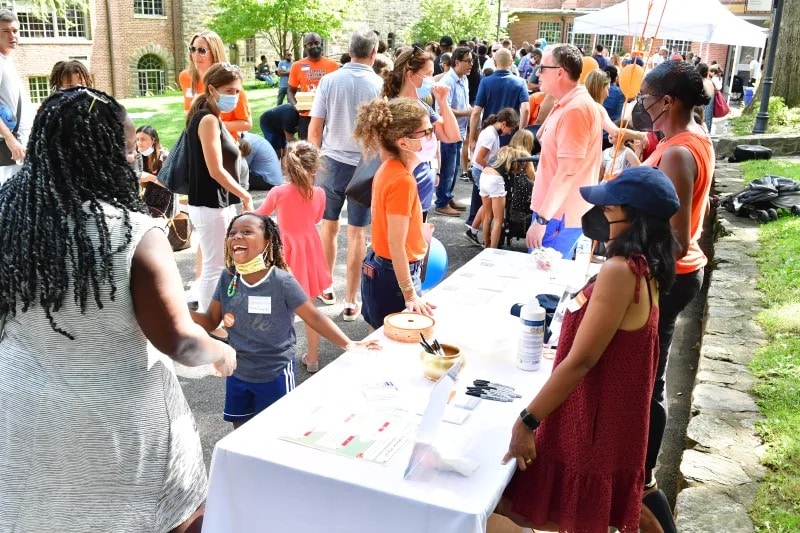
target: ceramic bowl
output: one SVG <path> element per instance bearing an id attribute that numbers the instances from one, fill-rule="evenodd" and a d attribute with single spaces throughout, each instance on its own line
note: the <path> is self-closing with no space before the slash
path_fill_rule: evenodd
<path id="1" fill-rule="evenodd" d="M 442 343 L 441 345 L 444 356 L 429 353 L 423 350 L 420 354 L 420 359 L 423 365 L 423 371 L 426 378 L 433 381 L 437 380 L 449 370 L 454 365 L 458 362 L 463 360 L 460 348 L 454 345 Z"/>

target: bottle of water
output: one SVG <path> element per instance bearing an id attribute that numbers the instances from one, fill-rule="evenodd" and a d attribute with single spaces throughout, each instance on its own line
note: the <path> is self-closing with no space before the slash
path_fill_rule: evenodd
<path id="1" fill-rule="evenodd" d="M 522 307 L 520 314 L 520 318 L 522 326 L 519 340 L 517 358 L 517 366 L 521 369 L 527 371 L 534 371 L 538 369 L 540 365 L 543 351 L 543 347 L 545 324 L 545 311 L 539 304 L 538 300 L 535 297 L 530 300 L 528 304 Z"/>
<path id="2" fill-rule="evenodd" d="M 560 337 L 560 333 L 567 307 L 574 296 L 580 291 L 582 287 L 572 283 L 565 287 L 565 289 L 557 306 L 550 324 L 550 329 L 551 333 L 547 343 L 548 347 L 552 348 L 556 348 Z"/>

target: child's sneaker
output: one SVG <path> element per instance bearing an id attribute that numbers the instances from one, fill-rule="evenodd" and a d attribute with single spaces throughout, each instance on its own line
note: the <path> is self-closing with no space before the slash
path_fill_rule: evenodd
<path id="1" fill-rule="evenodd" d="M 325 290 L 320 294 L 316 297 L 321 300 L 324 304 L 329 305 L 334 305 L 336 302 L 336 297 L 332 289 L 333 288 L 329 288 Z"/>
<path id="2" fill-rule="evenodd" d="M 351 303 L 345 302 L 344 306 L 343 315 L 343 321 L 355 321 L 360 313 L 360 305 L 356 303 Z"/>
<path id="3" fill-rule="evenodd" d="M 465 232 L 466 237 L 471 243 L 480 247 L 484 247 L 480 241 L 477 236 L 477 232 L 473 232 L 470 228 L 467 228 Z"/>

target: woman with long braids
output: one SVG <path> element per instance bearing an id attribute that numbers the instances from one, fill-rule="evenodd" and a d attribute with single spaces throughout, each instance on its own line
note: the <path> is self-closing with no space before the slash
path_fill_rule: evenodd
<path id="1" fill-rule="evenodd" d="M 202 268 L 196 289 L 199 311 L 205 311 L 209 305 L 220 274 L 224 266 L 223 253 L 226 228 L 235 214 L 235 204 L 241 202 L 244 211 L 253 211 L 252 198 L 249 192 L 240 185 L 238 178 L 240 150 L 235 141 L 223 126 L 220 117 L 221 113 L 235 108 L 242 89 L 242 75 L 237 66 L 224 63 L 212 65 L 205 75 L 205 92 L 196 97 L 187 115 L 186 128 L 189 162 L 189 214 L 199 240 L 199 247 L 202 257 Z"/>
<path id="2" fill-rule="evenodd" d="M 114 99 L 99 91 L 80 87 L 55 92 L 39 107 L 22 170 L 0 189 L 0 246 L 4 257 L 0 264 L 0 446 L 0 525 L 12 531 L 134 531 L 177 532 L 200 531 L 207 482 L 200 441 L 192 415 L 168 360 L 156 352 L 148 353 L 148 340 L 158 351 L 187 366 L 212 364 L 219 375 L 231 375 L 236 355 L 228 345 L 212 339 L 193 323 L 182 298 L 180 276 L 174 261 L 164 261 L 172 252 L 161 224 L 145 214 L 134 172 L 126 157 L 136 142 L 131 122 L 124 126 L 124 111 Z"/>

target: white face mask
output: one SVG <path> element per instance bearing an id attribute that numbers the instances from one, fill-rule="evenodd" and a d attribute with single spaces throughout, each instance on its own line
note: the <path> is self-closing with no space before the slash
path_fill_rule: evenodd
<path id="1" fill-rule="evenodd" d="M 153 153 L 154 151 L 154 147 L 151 145 L 150 147 L 140 152 L 142 156 L 147 157 Z"/>

